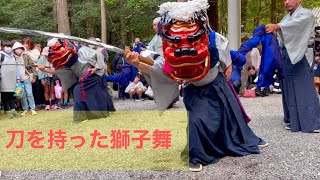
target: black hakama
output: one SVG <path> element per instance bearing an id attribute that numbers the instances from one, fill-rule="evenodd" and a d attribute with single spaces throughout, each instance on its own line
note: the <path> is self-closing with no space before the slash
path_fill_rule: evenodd
<path id="1" fill-rule="evenodd" d="M 94 74 L 90 76 L 82 83 L 77 84 L 74 90 L 74 121 L 79 122 L 88 119 L 94 119 L 103 118 L 107 117 L 110 111 L 115 111 L 114 105 L 112 100 L 109 94 L 108 95 L 107 83 L 104 77 Z"/>
<path id="2" fill-rule="evenodd" d="M 259 139 L 250 128 L 245 121 L 239 105 L 226 80 L 222 73 L 219 73 L 215 80 L 209 84 L 202 86 L 188 85 L 184 90 L 184 100 L 188 113 L 189 122 L 188 126 L 189 130 L 189 146 L 184 150 L 189 149 L 189 161 L 195 164 L 200 163 L 204 165 L 215 163 L 223 156 L 243 156 L 251 154 L 256 154 L 260 153 L 258 146 L 259 142 Z M 184 151 L 182 155 L 187 154 Z"/>
<path id="3" fill-rule="evenodd" d="M 285 50 L 285 46 L 282 50 L 282 57 L 284 65 L 283 64 L 285 77 L 281 84 L 283 102 L 284 116 L 284 120 L 293 131 L 311 132 L 320 129 L 320 106 L 319 99 L 314 86 L 313 72 L 305 56 L 304 56 L 302 60 L 297 63 L 293 65 L 291 62 L 286 49 Z"/>

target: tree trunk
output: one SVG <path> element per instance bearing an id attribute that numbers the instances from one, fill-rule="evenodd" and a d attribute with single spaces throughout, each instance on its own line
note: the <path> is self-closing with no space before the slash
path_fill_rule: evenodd
<path id="1" fill-rule="evenodd" d="M 60 33 L 62 33 L 68 35 L 72 34 L 70 32 L 69 16 L 68 13 L 68 6 L 67 0 L 56 0 L 57 13 L 58 31 Z"/>
<path id="2" fill-rule="evenodd" d="M 271 5 L 270 5 L 271 7 L 270 12 L 271 14 L 270 13 L 271 20 L 270 18 L 271 23 L 275 23 L 273 24 L 277 23 L 277 1 L 275 0 L 271 0 Z"/>
<path id="3" fill-rule="evenodd" d="M 97 35 L 97 31 L 96 22 L 95 18 L 91 16 L 87 16 L 86 20 L 87 34 L 88 37 L 96 37 Z M 92 3 L 95 1 L 93 0 L 86 0 L 86 2 Z"/>
<path id="4" fill-rule="evenodd" d="M 247 30 L 247 15 L 246 11 L 247 5 L 247 0 L 242 0 L 241 3 L 241 23 L 243 26 L 243 27 L 242 31 L 246 32 Z"/>
<path id="5" fill-rule="evenodd" d="M 257 27 L 260 23 L 261 14 L 262 8 L 262 0 L 259 0 L 259 10 L 257 15 L 254 21 L 254 26 Z"/>
<path id="6" fill-rule="evenodd" d="M 220 0 L 218 1 L 219 5 L 219 22 L 220 20 L 219 24 L 219 28 L 218 33 L 219 31 L 222 35 L 226 35 L 227 33 L 228 27 L 227 23 L 228 21 L 227 16 L 228 18 L 227 13 L 227 1 L 225 0 Z"/>
<path id="7" fill-rule="evenodd" d="M 277 5 L 277 18 L 276 16 L 277 20 L 275 21 L 280 22 L 282 20 L 284 13 L 284 4 L 281 0 L 281 2 L 278 2 Z"/>
<path id="8" fill-rule="evenodd" d="M 106 19 L 106 4 L 105 0 L 101 0 L 101 39 L 102 43 L 106 43 L 107 41 L 107 34 Z"/>
<path id="9" fill-rule="evenodd" d="M 121 11 L 120 14 L 121 12 L 120 17 L 120 28 L 121 42 L 122 44 L 126 44 L 126 37 L 125 24 L 125 20 L 124 15 Z M 124 2 L 125 4 L 124 0 L 119 0 L 119 7 L 120 11 L 122 9 L 124 9 Z"/>
<path id="10" fill-rule="evenodd" d="M 209 23 L 211 27 L 213 30 L 218 31 L 219 26 L 218 15 L 218 0 L 209 0 L 210 9 L 209 7 L 208 11 Z"/>
<path id="11" fill-rule="evenodd" d="M 54 32 L 58 32 L 58 28 L 57 15 L 57 5 L 56 0 L 52 0 L 53 14 L 53 25 L 54 23 L 53 28 Z"/>

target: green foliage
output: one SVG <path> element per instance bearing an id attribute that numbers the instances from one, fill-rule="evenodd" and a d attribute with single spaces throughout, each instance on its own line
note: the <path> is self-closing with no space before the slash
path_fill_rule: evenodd
<path id="1" fill-rule="evenodd" d="M 118 1 L 112 0 L 114 1 L 108 1 L 107 4 L 108 19 L 107 23 L 108 31 L 112 33 L 113 38 L 116 39 L 117 44 L 121 42 L 120 36 L 126 36 L 126 43 L 133 42 L 135 37 L 140 37 L 141 41 L 150 41 L 154 33 L 152 26 L 152 22 L 154 18 L 158 16 L 157 12 L 158 6 L 166 0 L 123 0 L 124 5 L 121 8 L 121 3 Z M 121 25 L 120 21 L 123 21 L 123 25 Z M 111 18 L 112 22 L 109 22 Z"/>
<path id="2" fill-rule="evenodd" d="M 157 12 L 158 6 L 168 0 L 106 0 L 108 43 L 116 45 L 122 42 L 130 45 L 133 41 L 135 37 L 139 37 L 144 42 L 150 41 L 154 34 L 152 23 L 153 19 L 158 16 Z M 54 32 L 56 29 L 54 21 L 52 0 L 0 0 L 0 26 L 5 26 L 32 29 Z M 100 0 L 68 0 L 68 5 L 71 27 L 71 31 L 72 35 L 87 38 L 89 29 L 88 22 L 95 25 L 96 33 L 95 37 L 100 37 L 101 30 L 100 13 Z M 246 9 L 247 15 L 245 31 L 251 33 L 257 24 L 266 24 L 271 22 L 270 17 L 271 16 L 270 7 L 271 0 L 261 0 L 261 11 L 259 4 L 260 0 L 248 0 Z M 227 0 L 219 0 L 219 32 L 226 35 L 227 29 Z M 280 21 L 286 12 L 283 7 L 283 1 L 277 1 L 277 21 Z M 318 0 L 303 1 L 303 7 L 310 8 L 320 6 Z M 4 34 L 0 34 L 0 39 L 10 39 L 19 38 L 21 36 Z M 41 40 L 44 38 L 36 38 Z"/>
<path id="3" fill-rule="evenodd" d="M 47 0 L 39 0 L 35 1 L 25 0 L 2 0 L 0 3 L 0 17 L 1 15 L 0 24 L 1 26 L 12 27 L 16 27 L 30 29 L 34 29 L 46 31 L 53 31 L 53 20 L 52 7 L 50 2 L 49 5 Z M 0 39 L 11 39 L 20 38 L 19 36 L 15 35 L 0 34 Z"/>
<path id="4" fill-rule="evenodd" d="M 247 9 L 247 27 L 246 32 L 247 32 L 251 33 L 255 28 L 256 27 L 255 23 L 255 19 L 258 20 L 259 24 L 266 24 L 271 23 L 270 17 L 271 17 L 270 7 L 271 3 L 271 0 L 261 0 L 261 11 L 259 15 L 259 2 L 260 0 L 248 0 Z M 277 0 L 277 10 L 276 14 L 278 22 L 282 21 L 281 20 L 287 12 L 284 8 L 282 0 L 281 1 Z M 302 4 L 303 7 L 311 9 L 315 7 L 320 7 L 319 0 L 306 0 L 308 1 L 303 1 Z"/>

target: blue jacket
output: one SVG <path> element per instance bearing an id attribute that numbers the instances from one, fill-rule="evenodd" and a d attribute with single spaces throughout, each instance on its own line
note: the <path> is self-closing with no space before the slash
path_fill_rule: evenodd
<path id="1" fill-rule="evenodd" d="M 245 60 L 243 64 L 243 59 L 245 59 L 245 55 L 255 47 L 257 47 L 261 42 L 262 46 L 262 51 L 258 82 L 257 83 L 257 87 L 263 87 L 268 86 L 274 83 L 275 79 L 273 77 L 275 73 L 279 79 L 283 79 L 283 72 L 281 56 L 279 44 L 277 39 L 272 33 L 266 34 L 265 30 L 265 25 L 260 25 L 254 30 L 252 39 L 242 44 L 238 51 L 231 51 L 231 57 L 234 65 L 236 65 L 239 67 L 245 65 Z"/>
<path id="2" fill-rule="evenodd" d="M 232 82 L 237 80 L 240 81 L 241 81 L 241 73 L 242 67 L 239 67 L 235 65 L 233 65 L 232 68 L 232 72 L 230 77 L 230 81 L 232 81 Z"/>

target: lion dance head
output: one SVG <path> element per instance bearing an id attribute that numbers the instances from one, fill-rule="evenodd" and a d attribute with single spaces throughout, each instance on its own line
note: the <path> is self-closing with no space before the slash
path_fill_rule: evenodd
<path id="1" fill-rule="evenodd" d="M 208 4 L 206 0 L 193 0 L 195 1 L 165 3 L 160 6 L 160 10 L 158 11 L 161 15 L 161 28 L 160 33 L 162 37 L 164 60 L 163 70 L 169 78 L 181 82 L 193 82 L 201 80 L 208 74 L 210 67 L 210 53 L 208 48 L 209 44 L 209 28 L 207 16 L 205 11 L 208 7 Z"/>

